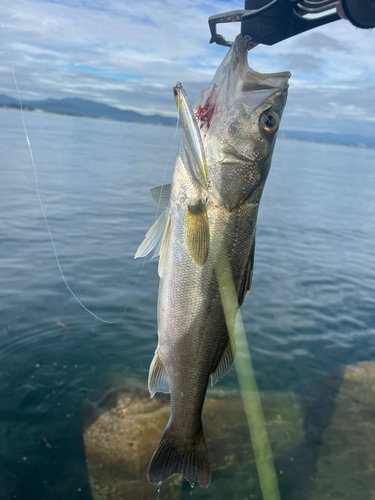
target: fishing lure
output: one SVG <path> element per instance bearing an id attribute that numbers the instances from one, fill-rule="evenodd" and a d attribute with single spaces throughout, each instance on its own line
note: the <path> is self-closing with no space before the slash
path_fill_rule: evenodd
<path id="1" fill-rule="evenodd" d="M 179 114 L 180 119 L 189 144 L 189 150 L 192 154 L 193 160 L 188 167 L 191 175 L 198 183 L 203 190 L 208 193 L 209 189 L 209 184 L 207 166 L 202 139 L 196 120 L 194 112 L 190 103 L 186 92 L 183 88 L 183 84 L 179 82 L 173 89 L 173 93 Z"/>

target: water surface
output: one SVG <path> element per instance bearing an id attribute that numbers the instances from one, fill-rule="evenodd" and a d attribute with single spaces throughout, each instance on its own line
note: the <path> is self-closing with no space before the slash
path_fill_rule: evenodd
<path id="1" fill-rule="evenodd" d="M 1 256 L 0 367 L 0 498 L 42 499 L 91 498 L 82 435 L 86 404 L 111 387 L 115 377 L 146 379 L 157 341 L 156 310 L 158 281 L 156 261 L 132 259 L 137 248 L 156 216 L 149 189 L 162 183 L 168 155 L 172 151 L 165 181 L 169 183 L 179 138 L 171 150 L 174 133 L 172 128 L 33 113 L 24 113 L 39 177 L 40 191 L 64 272 L 72 289 L 87 307 L 108 321 L 119 318 L 128 304 L 125 315 L 115 326 L 95 320 L 78 305 L 62 281 L 37 198 L 34 176 L 19 111 L 1 110 L 0 133 L 1 142 L 0 225 Z M 279 140 L 275 150 L 273 164 L 260 206 L 253 283 L 242 312 L 260 391 L 291 392 L 299 397 L 307 413 L 322 396 L 322 381 L 332 378 L 341 365 L 375 359 L 375 151 L 341 146 Z M 184 487 L 182 497 L 228 498 L 228 491 L 237 491 L 236 476 L 226 476 L 226 492 L 217 473 L 208 492 Z M 280 480 L 284 500 L 295 498 L 304 476 L 295 464 L 287 482 Z M 219 383 L 226 389 L 238 387 L 234 369 Z M 316 442 L 304 449 L 304 455 L 316 456 Z M 326 399 L 327 414 L 331 415 L 332 397 Z"/>

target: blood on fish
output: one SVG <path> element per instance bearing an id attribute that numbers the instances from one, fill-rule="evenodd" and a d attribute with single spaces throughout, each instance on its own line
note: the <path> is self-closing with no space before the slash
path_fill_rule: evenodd
<path id="1" fill-rule="evenodd" d="M 201 121 L 203 122 L 200 127 L 202 129 L 205 124 L 208 130 L 209 126 L 210 128 L 211 121 L 215 113 L 216 100 L 217 96 L 217 85 L 213 84 L 211 91 L 203 106 L 199 106 L 195 114 L 195 115 L 199 116 Z"/>

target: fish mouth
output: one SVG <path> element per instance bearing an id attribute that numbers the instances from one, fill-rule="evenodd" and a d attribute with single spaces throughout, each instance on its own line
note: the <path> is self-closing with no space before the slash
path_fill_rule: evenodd
<path id="1" fill-rule="evenodd" d="M 254 164 L 254 161 L 246 157 L 239 154 L 231 153 L 226 153 L 224 157 L 216 162 L 216 165 L 220 165 L 231 164 L 235 163 L 238 164 L 243 164 L 248 166 Z"/>
<path id="2" fill-rule="evenodd" d="M 287 71 L 276 73 L 259 73 L 251 69 L 246 74 L 241 89 L 243 92 L 250 91 L 273 90 L 275 91 L 287 89 L 289 85 L 288 81 L 291 76 L 291 72 Z"/>

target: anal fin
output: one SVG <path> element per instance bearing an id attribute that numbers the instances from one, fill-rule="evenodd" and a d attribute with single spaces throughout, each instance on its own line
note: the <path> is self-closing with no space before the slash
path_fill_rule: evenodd
<path id="1" fill-rule="evenodd" d="M 199 267 L 203 267 L 206 261 L 208 256 L 210 236 L 209 233 L 209 226 L 206 206 L 200 199 L 197 203 L 189 204 L 186 211 L 185 234 L 185 241 L 188 253 L 194 263 Z"/>
<path id="2" fill-rule="evenodd" d="M 157 392 L 168 393 L 170 392 L 169 385 L 169 380 L 159 356 L 158 351 L 156 351 L 153 359 L 150 366 L 149 373 L 148 382 L 148 386 L 151 399 L 155 394 Z"/>
<path id="3" fill-rule="evenodd" d="M 214 386 L 219 380 L 223 378 L 230 369 L 234 361 L 235 353 L 233 355 L 229 339 L 226 347 L 218 365 L 215 371 L 211 375 L 211 386 Z"/>

